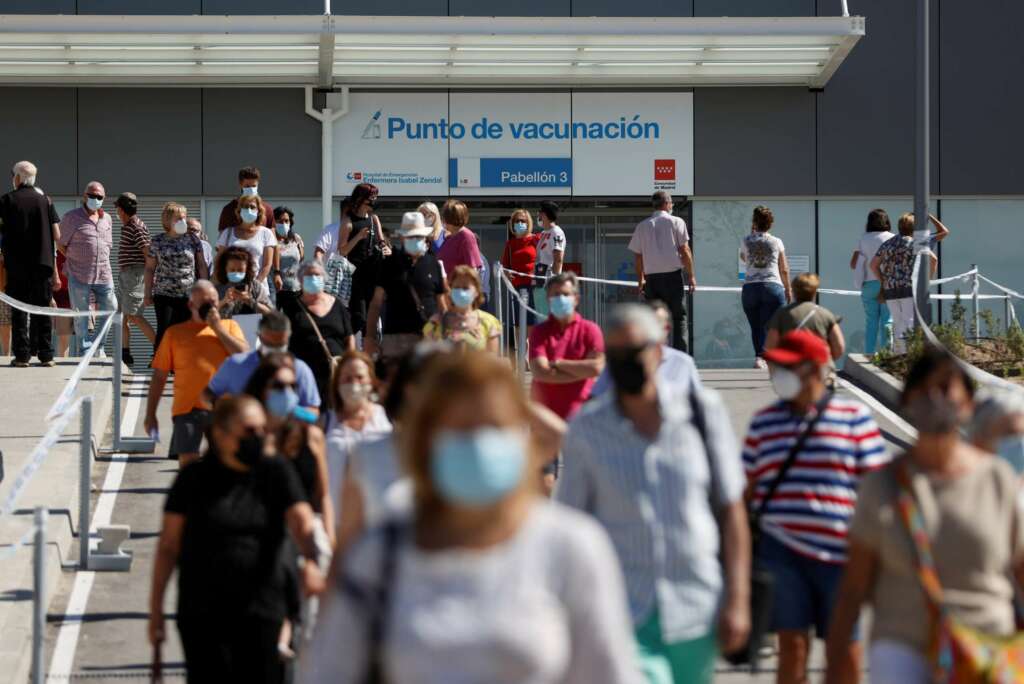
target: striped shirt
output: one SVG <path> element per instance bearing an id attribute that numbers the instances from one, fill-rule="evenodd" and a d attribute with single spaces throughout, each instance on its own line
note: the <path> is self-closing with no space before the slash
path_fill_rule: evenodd
<path id="1" fill-rule="evenodd" d="M 150 234 L 144 222 L 136 215 L 130 218 L 128 222 L 123 225 L 120 237 L 118 261 L 120 269 L 131 267 L 145 266 L 144 248 L 148 247 L 150 243 Z"/>
<path id="2" fill-rule="evenodd" d="M 713 631 L 724 590 L 716 512 L 742 499 L 744 482 L 739 450 L 725 407 L 715 392 L 697 388 L 697 398 L 704 410 L 707 444 L 693 423 L 689 397 L 674 390 L 671 385 L 659 382 L 659 402 L 663 425 L 653 442 L 636 431 L 632 422 L 620 412 L 614 391 L 587 403 L 569 425 L 563 449 L 564 468 L 554 495 L 555 500 L 593 515 L 609 533 L 624 572 L 633 625 L 642 625 L 656 608 L 664 641 L 668 644 L 702 637 Z"/>
<path id="3" fill-rule="evenodd" d="M 842 563 L 846 560 L 847 530 L 855 508 L 858 484 L 863 475 L 885 464 L 890 459 L 881 433 L 868 409 L 857 400 L 833 396 L 768 505 L 761 520 L 762 530 L 796 552 L 823 562 Z M 743 451 L 743 459 L 749 482 L 755 485 L 751 508 L 756 511 L 809 417 L 794 414 L 785 402 L 777 402 L 756 414 L 752 420 Z"/>

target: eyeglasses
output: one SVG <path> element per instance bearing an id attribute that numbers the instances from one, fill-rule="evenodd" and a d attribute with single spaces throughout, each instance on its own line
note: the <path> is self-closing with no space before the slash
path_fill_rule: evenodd
<path id="1" fill-rule="evenodd" d="M 100 194 L 92 193 L 86 193 L 86 197 L 97 200 L 101 200 L 101 202 L 104 198 L 104 195 Z"/>

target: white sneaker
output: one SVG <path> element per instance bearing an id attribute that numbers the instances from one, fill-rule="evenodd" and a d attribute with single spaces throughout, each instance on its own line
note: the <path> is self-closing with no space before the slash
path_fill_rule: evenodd
<path id="1" fill-rule="evenodd" d="M 763 370 L 768 368 L 767 362 L 761 357 L 756 357 L 753 368 L 757 369 L 761 369 Z"/>

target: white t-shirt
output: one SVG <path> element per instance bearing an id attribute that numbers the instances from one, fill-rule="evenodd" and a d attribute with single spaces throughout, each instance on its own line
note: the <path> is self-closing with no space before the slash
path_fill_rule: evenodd
<path id="1" fill-rule="evenodd" d="M 340 223 L 333 223 L 324 227 L 314 248 L 322 251 L 325 255 L 329 256 L 337 251 L 338 247 Z"/>
<path id="2" fill-rule="evenodd" d="M 688 232 L 684 220 L 660 209 L 650 217 L 637 225 L 627 248 L 634 253 L 642 256 L 644 274 L 672 273 L 682 268 L 679 252 L 680 247 L 688 244 Z"/>
<path id="3" fill-rule="evenodd" d="M 382 649 L 383 671 L 391 684 L 476 683 L 499 684 L 636 684 L 642 681 L 637 667 L 633 634 L 620 566 L 606 532 L 590 516 L 538 499 L 520 527 L 510 539 L 486 549 L 420 550 L 405 533 L 397 548 L 395 583 L 390 589 L 390 608 Z M 311 644 L 302 652 L 299 683 L 356 684 L 363 681 L 368 653 L 367 640 L 368 617 L 355 595 L 336 588 L 323 600 L 321 616 Z M 342 572 L 348 583 L 375 594 L 380 586 L 384 536 L 377 529 L 364 536 L 345 556 Z"/>
<path id="4" fill-rule="evenodd" d="M 362 441 L 355 446 L 352 455 L 352 464 L 356 480 L 362 492 L 363 500 L 363 514 L 367 530 L 386 518 L 392 517 L 396 514 L 409 515 L 412 509 L 412 481 L 403 471 L 396 442 L 396 434 L 392 432 L 377 439 Z"/>
<path id="5" fill-rule="evenodd" d="M 553 225 L 550 229 L 541 232 L 539 241 L 537 247 L 537 263 L 545 265 L 550 269 L 554 264 L 554 252 L 562 252 L 564 256 L 566 245 L 566 237 L 564 232 L 558 225 Z"/>
<path id="6" fill-rule="evenodd" d="M 741 244 L 741 256 L 746 266 L 744 284 L 761 283 L 775 283 L 783 285 L 779 270 L 779 263 L 780 257 L 784 252 L 784 244 L 780 239 L 768 233 L 753 232 L 744 238 Z"/>
<path id="7" fill-rule="evenodd" d="M 244 239 L 237 238 L 234 227 L 228 228 L 221 233 L 217 242 L 218 247 L 228 247 L 237 246 L 245 249 L 254 257 L 256 273 L 259 274 L 263 264 L 264 251 L 268 247 L 273 247 L 277 245 L 277 241 L 272 230 L 264 226 L 258 226 L 253 237 Z"/>
<path id="8" fill-rule="evenodd" d="M 854 273 L 855 287 L 859 289 L 867 282 L 877 281 L 877 278 L 871 270 L 869 264 L 873 260 L 882 244 L 896 235 L 888 230 L 879 232 L 866 232 L 860 239 L 856 248 L 860 255 Z"/>
<path id="9" fill-rule="evenodd" d="M 364 441 L 377 440 L 391 432 L 392 426 L 382 406 L 375 403 L 371 405 L 371 416 L 361 431 L 357 431 L 337 420 L 334 412 L 328 413 L 326 434 L 327 444 L 327 461 L 329 481 L 329 490 L 336 515 L 341 509 L 341 488 L 346 468 L 357 444 Z"/>

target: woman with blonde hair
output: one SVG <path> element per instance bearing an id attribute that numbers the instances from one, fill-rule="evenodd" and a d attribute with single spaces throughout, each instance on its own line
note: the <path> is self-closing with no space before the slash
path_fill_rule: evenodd
<path id="1" fill-rule="evenodd" d="M 436 341 L 446 340 L 459 347 L 498 353 L 501 330 L 500 322 L 492 315 L 479 309 L 483 301 L 482 286 L 478 273 L 468 266 L 460 265 L 448 276 L 449 290 L 448 297 L 450 306 L 447 311 L 435 314 L 428 320 L 423 329 L 424 339 Z"/>
<path id="2" fill-rule="evenodd" d="M 607 535 L 592 519 L 539 498 L 537 479 L 528 475 L 541 464 L 529 432 L 530 407 L 518 380 L 506 364 L 488 354 L 472 352 L 434 360 L 407 410 L 401 444 L 402 456 L 414 488 L 412 515 L 368 532 L 343 557 L 333 593 L 327 597 L 314 638 L 301 663 L 300 681 L 364 682 L 373 676 L 394 683 L 445 682 L 618 684 L 640 682 L 635 664 L 622 574 Z"/>
<path id="3" fill-rule="evenodd" d="M 417 207 L 417 211 L 424 216 L 425 225 L 431 229 L 431 234 L 428 238 L 432 249 L 435 254 L 440 250 L 445 241 L 446 235 L 443 222 L 438 207 L 433 202 L 427 201 L 421 204 Z"/>
<path id="4" fill-rule="evenodd" d="M 153 237 L 149 245 L 143 248 L 146 260 L 145 275 L 145 305 L 153 305 L 157 324 L 153 350 L 158 348 L 166 329 L 174 324 L 190 320 L 192 315 L 188 305 L 191 288 L 197 279 L 207 279 L 209 275 L 200 240 L 188 231 L 186 207 L 176 202 L 169 202 L 164 205 L 161 215 L 161 222 L 164 232 Z"/>
<path id="5" fill-rule="evenodd" d="M 534 279 L 530 274 L 534 274 L 538 253 L 537 246 L 540 240 L 540 235 L 534 233 L 532 216 L 526 209 L 518 208 L 511 213 L 507 223 L 508 233 L 501 259 L 502 268 L 526 275 L 509 274 L 510 281 L 519 297 L 527 301 L 529 307 L 534 308 L 533 287 Z M 510 311 L 509 319 L 513 330 L 518 329 L 519 323 L 518 318 L 520 309 L 516 298 L 510 297 L 506 304 Z M 530 328 L 537 323 L 535 316 L 527 311 L 527 324 Z M 516 339 L 514 333 L 509 340 Z"/>

